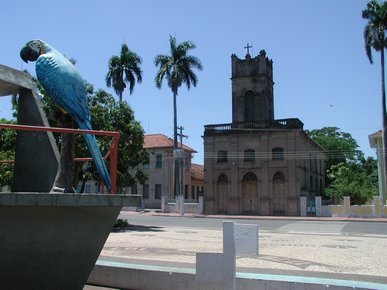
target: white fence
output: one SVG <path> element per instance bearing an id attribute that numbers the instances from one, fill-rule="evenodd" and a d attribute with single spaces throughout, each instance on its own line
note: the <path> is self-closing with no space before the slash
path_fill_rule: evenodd
<path id="1" fill-rule="evenodd" d="M 350 196 L 345 196 L 341 205 L 322 205 L 321 197 L 315 197 L 315 212 L 317 217 L 387 217 L 387 206 L 383 204 L 381 199 L 378 195 L 373 197 L 373 203 L 369 205 L 350 205 Z M 300 196 L 300 210 L 301 216 L 307 216 L 307 198 L 304 196 Z"/>
<path id="2" fill-rule="evenodd" d="M 204 200 L 203 196 L 199 196 L 199 198 L 197 201 L 193 200 L 184 200 L 184 196 L 180 196 L 175 200 L 168 200 L 164 197 L 162 197 L 161 204 L 161 211 L 164 213 L 178 213 L 182 214 L 186 213 L 199 214 L 203 214 L 204 208 Z"/>

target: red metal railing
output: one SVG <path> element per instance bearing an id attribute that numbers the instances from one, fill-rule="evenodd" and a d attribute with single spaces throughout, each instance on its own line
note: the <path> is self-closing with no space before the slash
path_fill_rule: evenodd
<path id="1" fill-rule="evenodd" d="M 78 134 L 89 134 L 109 136 L 113 137 L 113 141 L 111 146 L 108 152 L 104 157 L 105 160 L 108 156 L 110 160 L 110 176 L 112 184 L 112 192 L 114 195 L 117 191 L 116 183 L 117 181 L 117 165 L 118 151 L 119 133 L 114 131 L 85 130 L 53 127 L 34 126 L 24 125 L 4 124 L 0 124 L 0 128 L 16 130 L 29 131 L 38 131 L 63 133 Z M 93 158 L 75 158 L 76 161 L 91 161 Z M 4 160 L 0 162 L 1 163 L 12 163 L 14 160 Z M 103 186 L 101 191 L 103 192 Z"/>

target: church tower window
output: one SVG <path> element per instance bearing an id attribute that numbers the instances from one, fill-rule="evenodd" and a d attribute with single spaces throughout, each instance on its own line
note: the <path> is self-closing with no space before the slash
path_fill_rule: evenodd
<path id="1" fill-rule="evenodd" d="M 244 151 L 244 161 L 247 162 L 251 162 L 255 161 L 255 151 L 252 149 L 248 149 Z"/>
<path id="2" fill-rule="evenodd" d="M 245 95 L 245 122 L 250 123 L 254 123 L 255 121 L 255 114 L 254 110 L 255 108 L 255 104 L 254 95 L 252 91 L 248 91 Z"/>
<path id="3" fill-rule="evenodd" d="M 273 149 L 272 150 L 272 160 L 283 160 L 284 158 L 284 152 L 283 148 L 278 147 Z"/>
<path id="4" fill-rule="evenodd" d="M 218 150 L 217 161 L 219 163 L 227 163 L 228 161 L 228 152 L 224 150 L 220 150 L 219 152 Z"/>

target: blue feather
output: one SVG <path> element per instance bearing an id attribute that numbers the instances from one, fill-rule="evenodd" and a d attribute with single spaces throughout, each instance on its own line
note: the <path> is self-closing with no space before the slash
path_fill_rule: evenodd
<path id="1" fill-rule="evenodd" d="M 86 99 L 86 86 L 81 76 L 70 61 L 61 53 L 49 45 L 42 41 L 44 53 L 39 56 L 36 63 L 36 68 L 37 78 L 53 101 L 72 116 L 77 123 L 80 129 L 91 130 L 90 117 Z M 100 176 L 106 187 L 110 190 L 112 187 L 110 177 L 95 138 L 94 134 L 85 134 L 84 137 L 88 148 L 92 156 Z"/>

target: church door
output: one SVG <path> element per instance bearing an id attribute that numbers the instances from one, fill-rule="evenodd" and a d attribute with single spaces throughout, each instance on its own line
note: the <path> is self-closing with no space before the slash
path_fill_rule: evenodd
<path id="1" fill-rule="evenodd" d="M 228 179 L 226 175 L 222 174 L 221 174 L 218 179 L 217 184 L 217 212 L 220 213 L 225 213 L 227 212 L 228 192 Z"/>
<path id="2" fill-rule="evenodd" d="M 247 214 L 253 214 L 258 213 L 258 180 L 255 174 L 251 173 L 247 173 L 243 178 L 242 183 L 242 213 Z"/>
<path id="3" fill-rule="evenodd" d="M 285 180 L 284 176 L 280 173 L 276 173 L 273 178 L 273 214 L 276 215 L 285 215 L 286 211 L 286 204 L 287 202 L 285 188 Z"/>

